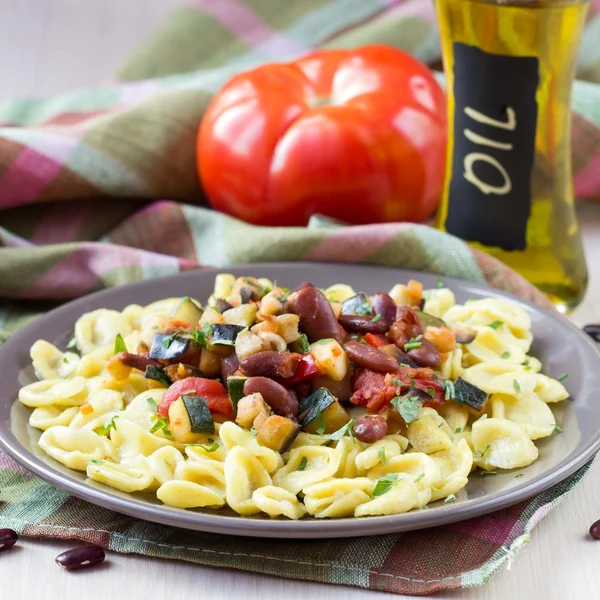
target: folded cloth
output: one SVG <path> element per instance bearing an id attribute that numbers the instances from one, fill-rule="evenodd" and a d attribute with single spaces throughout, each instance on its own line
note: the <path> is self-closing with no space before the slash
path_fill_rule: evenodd
<path id="1" fill-rule="evenodd" d="M 439 273 L 485 283 L 546 305 L 549 301 L 526 281 L 493 258 L 444 233 L 420 225 L 390 224 L 344 227 L 316 218 L 309 228 L 257 228 L 197 206 L 204 203 L 195 168 L 195 133 L 210 97 L 230 74 L 265 61 L 289 58 L 317 47 L 348 47 L 370 42 L 384 42 L 404 48 L 430 64 L 440 59 L 431 0 L 304 0 L 300 2 L 225 0 L 196 0 L 195 5 L 178 11 L 120 72 L 121 82 L 45 100 L 0 101 L 0 105 L 0 192 L 0 343 L 30 319 L 65 300 L 103 288 L 208 265 L 221 266 L 250 262 L 304 260 L 381 264 Z M 12 527 L 26 535 L 85 539 L 113 549 L 295 578 L 417 594 L 482 584 L 529 539 L 531 528 L 583 478 L 589 464 L 563 482 L 528 501 L 481 518 L 419 532 L 362 539 L 319 541 L 254 540 L 188 532 L 137 520 L 92 506 L 46 484 L 0 453 L 0 527 Z M 574 169 L 579 196 L 599 200 L 600 114 L 600 85 L 578 81 L 574 91 Z M 591 10 L 579 72 L 590 81 L 600 81 L 600 61 L 594 47 L 600 16 Z"/>

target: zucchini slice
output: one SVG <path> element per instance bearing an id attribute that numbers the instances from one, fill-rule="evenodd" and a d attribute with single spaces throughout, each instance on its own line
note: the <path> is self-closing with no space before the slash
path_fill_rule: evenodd
<path id="1" fill-rule="evenodd" d="M 440 328 L 446 326 L 446 324 L 443 320 L 421 310 L 415 310 L 415 312 L 419 318 L 421 324 L 424 329 L 429 326 Z"/>
<path id="2" fill-rule="evenodd" d="M 300 425 L 289 419 L 278 415 L 271 415 L 264 423 L 257 432 L 256 439 L 260 444 L 278 452 L 282 453 L 286 451 L 296 438 L 300 430 Z"/>
<path id="3" fill-rule="evenodd" d="M 170 379 L 162 368 L 152 365 L 148 365 L 145 370 L 144 375 L 146 379 L 151 379 L 163 383 L 167 388 L 172 384 Z"/>
<path id="4" fill-rule="evenodd" d="M 234 411 L 237 415 L 237 407 L 238 403 L 245 395 L 243 390 L 245 382 L 248 378 L 243 376 L 232 376 L 227 378 L 227 388 L 228 394 L 231 400 L 233 405 Z"/>
<path id="5" fill-rule="evenodd" d="M 177 306 L 173 310 L 170 315 L 170 319 L 184 321 L 194 326 L 196 326 L 202 316 L 203 312 L 201 307 L 189 297 L 182 297 Z"/>
<path id="6" fill-rule="evenodd" d="M 476 386 L 459 377 L 454 384 L 454 398 L 458 404 L 465 404 L 479 412 L 483 409 L 488 398 L 488 394 Z"/>
<path id="7" fill-rule="evenodd" d="M 150 354 L 150 358 L 161 360 L 170 360 L 179 358 L 188 350 L 191 340 L 192 339 L 177 335 L 155 334 L 152 343 Z"/>
<path id="8" fill-rule="evenodd" d="M 197 434 L 192 432 L 192 426 L 190 416 L 183 399 L 180 397 L 170 405 L 168 412 L 169 429 L 175 441 L 182 444 L 195 443 L 204 438 L 203 434 Z"/>
<path id="9" fill-rule="evenodd" d="M 191 395 L 183 395 L 182 399 L 190 421 L 190 429 L 192 433 L 199 434 L 211 434 L 215 433 L 214 421 L 210 410 L 204 397 Z"/>
<path id="10" fill-rule="evenodd" d="M 239 325 L 225 324 L 215 324 L 212 329 L 213 329 L 210 339 L 210 345 L 220 345 L 235 346 L 235 341 L 239 333 L 245 329 L 245 327 Z"/>
<path id="11" fill-rule="evenodd" d="M 225 311 L 222 316 L 225 322 L 225 323 L 244 327 L 249 327 L 253 325 L 258 311 L 258 305 L 254 303 L 255 304 L 243 304 L 237 307 Z"/>
<path id="12" fill-rule="evenodd" d="M 350 419 L 349 415 L 330 391 L 325 388 L 320 388 L 304 399 L 299 408 L 299 413 L 302 425 L 305 430 L 312 433 L 332 433 L 338 430 L 346 424 Z"/>
<path id="13" fill-rule="evenodd" d="M 371 316 L 374 314 L 371 305 L 368 300 L 368 297 L 362 292 L 342 302 L 342 307 L 341 314 L 348 315 L 352 315 Z"/>

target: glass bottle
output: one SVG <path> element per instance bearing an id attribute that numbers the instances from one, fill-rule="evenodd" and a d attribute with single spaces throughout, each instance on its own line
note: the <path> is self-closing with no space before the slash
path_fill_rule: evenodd
<path id="1" fill-rule="evenodd" d="M 443 198 L 437 215 L 436 225 L 499 258 L 550 296 L 561 311 L 571 310 L 581 301 L 587 286 L 587 272 L 574 205 L 570 150 L 571 92 L 578 49 L 588 7 L 588 0 L 436 0 L 447 85 L 449 136 L 448 160 Z"/>

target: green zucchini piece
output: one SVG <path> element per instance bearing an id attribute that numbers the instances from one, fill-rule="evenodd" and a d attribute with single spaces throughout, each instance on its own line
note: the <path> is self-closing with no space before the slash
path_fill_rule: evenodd
<path id="1" fill-rule="evenodd" d="M 245 327 L 239 325 L 223 324 L 215 324 L 212 328 L 213 330 L 210 339 L 210 345 L 220 345 L 235 346 L 235 341 L 239 333 L 245 329 Z"/>
<path id="2" fill-rule="evenodd" d="M 164 384 L 168 387 L 171 385 L 171 381 L 163 369 L 159 367 L 152 365 L 148 365 L 145 370 L 145 378 L 154 380 L 160 382 Z"/>
<path id="3" fill-rule="evenodd" d="M 240 399 L 244 397 L 245 395 L 243 390 L 245 382 L 248 378 L 243 376 L 232 376 L 227 378 L 227 388 L 228 394 L 231 400 L 233 405 L 234 411 L 237 415 L 237 405 Z"/>
<path id="4" fill-rule="evenodd" d="M 304 400 L 300 406 L 299 411 L 302 426 L 307 431 L 313 433 L 331 433 L 336 431 L 345 425 L 350 419 L 349 415 L 334 396 L 325 388 L 320 388 Z"/>
<path id="5" fill-rule="evenodd" d="M 196 326 L 201 317 L 202 317 L 203 311 L 201 307 L 189 297 L 182 297 L 177 305 L 169 316 L 171 319 L 184 321 Z"/>
<path id="6" fill-rule="evenodd" d="M 476 386 L 459 377 L 454 384 L 454 398 L 457 403 L 467 405 L 478 411 L 482 410 L 488 398 L 488 394 Z"/>
<path id="7" fill-rule="evenodd" d="M 188 350 L 190 342 L 190 338 L 177 335 L 155 334 L 153 340 L 150 352 L 150 358 L 161 360 L 170 360 L 179 358 Z"/>
<path id="8" fill-rule="evenodd" d="M 251 327 L 254 323 L 258 310 L 258 306 L 255 302 L 254 304 L 243 304 L 237 307 L 227 310 L 222 314 L 226 324 L 238 325 L 244 327 Z"/>
<path id="9" fill-rule="evenodd" d="M 264 423 L 257 432 L 256 439 L 262 445 L 281 453 L 285 452 L 293 442 L 300 431 L 300 425 L 287 418 L 277 415 L 271 415 Z"/>
<path id="10" fill-rule="evenodd" d="M 211 434 L 215 433 L 214 421 L 211 413 L 205 398 L 200 396 L 184 395 L 182 399 L 190 421 L 191 429 L 191 433 L 202 434 Z"/>
<path id="11" fill-rule="evenodd" d="M 436 317 L 420 310 L 414 310 L 418 316 L 422 326 L 425 328 L 429 326 L 441 328 L 446 326 L 446 324 L 443 320 Z"/>

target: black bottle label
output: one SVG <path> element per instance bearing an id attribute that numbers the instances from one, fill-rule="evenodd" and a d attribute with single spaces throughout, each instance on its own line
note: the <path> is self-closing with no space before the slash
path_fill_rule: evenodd
<path id="1" fill-rule="evenodd" d="M 539 58 L 494 55 L 461 43 L 454 43 L 454 95 L 455 99 L 453 160 L 446 225 L 447 231 L 463 239 L 509 250 L 523 250 L 526 246 L 526 229 L 531 207 L 531 178 L 534 158 L 537 112 L 536 93 L 539 81 Z"/>

